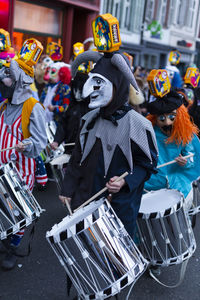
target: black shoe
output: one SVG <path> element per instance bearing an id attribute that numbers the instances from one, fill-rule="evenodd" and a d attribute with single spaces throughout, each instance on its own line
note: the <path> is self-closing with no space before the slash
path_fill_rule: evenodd
<path id="1" fill-rule="evenodd" d="M 0 253 L 6 253 L 7 249 L 6 248 L 2 242 L 1 240 L 0 243 Z"/>
<path id="2" fill-rule="evenodd" d="M 42 185 L 37 183 L 36 186 L 39 191 L 45 191 L 47 187 L 45 186 L 47 185 Z"/>
<path id="3" fill-rule="evenodd" d="M 14 268 L 16 266 L 17 262 L 17 257 L 15 253 L 16 249 L 16 247 L 11 247 L 3 260 L 1 264 L 1 267 L 5 270 L 10 270 Z"/>

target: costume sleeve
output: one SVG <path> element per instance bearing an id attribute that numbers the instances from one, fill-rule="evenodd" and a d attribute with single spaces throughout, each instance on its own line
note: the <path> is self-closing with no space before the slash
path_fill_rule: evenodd
<path id="1" fill-rule="evenodd" d="M 57 126 L 56 132 L 54 137 L 54 141 L 60 144 L 67 138 L 68 134 L 68 130 L 70 114 L 70 106 L 69 108 L 63 115 L 59 120 Z"/>
<path id="2" fill-rule="evenodd" d="M 187 144 L 182 150 L 181 153 L 182 156 L 186 156 L 190 154 L 195 154 L 195 151 L 193 146 L 192 143 Z M 187 162 L 185 166 L 183 167 L 186 168 L 190 168 L 194 166 L 194 159 L 195 158 L 191 157 L 187 159 Z"/>
<path id="3" fill-rule="evenodd" d="M 75 190 L 77 187 L 79 183 L 80 175 L 80 167 L 81 169 L 80 163 L 82 155 L 81 150 L 81 148 L 79 140 L 79 134 L 78 134 L 74 149 L 71 157 L 66 169 L 65 174 L 62 185 L 62 187 L 60 195 L 72 198 Z"/>
<path id="4" fill-rule="evenodd" d="M 55 109 L 56 113 L 62 113 L 66 110 L 67 110 L 68 107 L 70 102 L 71 92 L 70 87 L 68 85 L 64 85 L 62 89 L 62 95 L 56 95 L 55 99 L 56 100 L 61 100 L 60 105 Z M 61 96 L 62 98 L 63 99 L 59 99 Z M 56 97 L 58 97 L 58 99 L 57 99 Z"/>
<path id="5" fill-rule="evenodd" d="M 29 138 L 23 140 L 23 143 L 27 143 L 27 142 L 31 141 L 31 145 L 28 145 L 23 153 L 26 157 L 36 158 L 40 153 L 46 146 L 47 144 L 47 140 L 45 124 L 45 112 L 43 108 L 40 103 L 36 103 L 32 111 L 30 118 L 29 130 L 31 135 Z"/>
<path id="6" fill-rule="evenodd" d="M 131 141 L 132 152 L 133 156 L 133 160 L 134 164 L 133 173 L 126 176 L 125 180 L 130 190 L 131 191 L 136 188 L 143 182 L 143 183 L 151 177 L 149 176 L 153 173 L 157 173 L 156 167 L 157 165 L 158 158 L 158 154 L 153 142 L 151 134 L 148 130 L 147 132 L 147 136 L 150 150 L 152 159 L 151 161 L 142 150 L 135 142 Z"/>

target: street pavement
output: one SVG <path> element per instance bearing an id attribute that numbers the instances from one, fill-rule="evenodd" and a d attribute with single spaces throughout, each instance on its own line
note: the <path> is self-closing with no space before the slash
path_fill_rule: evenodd
<path id="1" fill-rule="evenodd" d="M 67 293 L 66 276 L 63 268 L 60 264 L 56 256 L 45 238 L 47 231 L 51 229 L 54 224 L 59 223 L 66 214 L 66 208 L 62 206 L 58 198 L 56 186 L 54 182 L 49 182 L 46 191 L 40 192 L 35 188 L 33 193 L 42 208 L 46 209 L 37 222 L 35 228 L 35 232 L 32 244 L 32 251 L 28 257 L 18 258 L 18 263 L 15 269 L 11 271 L 4 271 L 0 269 L 0 300 L 72 300 L 76 295 L 76 290 L 72 287 L 69 297 Z M 187 300 L 200 300 L 200 266 L 200 239 L 199 220 L 197 220 L 195 231 L 195 235 L 197 242 L 197 250 L 189 261 L 184 279 L 181 285 L 175 288 L 167 288 L 162 286 L 149 277 L 148 272 L 144 273 L 135 284 L 130 295 L 129 300 Z M 178 282 L 180 270 L 180 265 L 164 268 L 159 279 L 169 285 L 173 285 Z M 27 228 L 22 244 L 22 248 L 21 252 L 26 252 L 30 233 L 32 225 Z M 118 296 L 118 300 L 125 300 L 131 285 L 123 290 Z M 3 257 L 3 254 L 0 254 L 0 261 Z M 114 300 L 115 296 L 110 299 Z"/>

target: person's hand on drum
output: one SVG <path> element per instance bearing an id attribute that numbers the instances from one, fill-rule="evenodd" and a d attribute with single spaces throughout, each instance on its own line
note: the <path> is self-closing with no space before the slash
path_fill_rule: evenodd
<path id="1" fill-rule="evenodd" d="M 50 145 L 50 147 L 54 150 L 56 150 L 58 147 L 58 143 L 56 142 L 52 142 Z"/>
<path id="2" fill-rule="evenodd" d="M 107 184 L 106 182 L 106 187 L 107 187 L 109 192 L 111 193 L 115 193 L 119 192 L 121 188 L 125 185 L 125 181 L 126 180 L 122 179 L 118 181 L 116 180 L 120 177 L 117 176 L 115 176 L 111 178 Z"/>
<path id="3" fill-rule="evenodd" d="M 26 146 L 26 145 L 21 142 L 19 142 L 19 143 L 15 145 L 15 150 L 19 152 L 23 152 L 25 150 Z"/>
<path id="4" fill-rule="evenodd" d="M 179 155 L 176 159 L 175 157 L 175 161 L 181 166 L 185 166 L 187 162 L 187 159 L 185 158 L 180 154 Z"/>
<path id="5" fill-rule="evenodd" d="M 61 195 L 59 195 L 59 198 L 64 205 L 66 205 L 66 200 L 70 206 L 71 201 L 71 198 L 70 197 L 66 197 Z"/>

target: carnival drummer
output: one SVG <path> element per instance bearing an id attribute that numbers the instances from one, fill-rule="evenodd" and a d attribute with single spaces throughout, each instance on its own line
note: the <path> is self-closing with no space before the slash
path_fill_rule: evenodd
<path id="1" fill-rule="evenodd" d="M 31 53 L 35 50 L 38 54 L 38 60 L 43 48 L 42 46 L 36 39 L 30 39 L 25 41 L 17 59 L 12 61 L 4 66 L 0 71 L 0 92 L 3 97 L 7 99 L 0 108 L 0 146 L 2 150 L 10 147 L 14 147 L 14 149 L 7 151 L 2 151 L 0 155 L 0 164 L 5 164 L 12 160 L 16 163 L 16 166 L 25 182 L 31 191 L 33 189 L 35 173 L 35 160 L 34 160 L 45 147 L 47 142 L 46 135 L 44 110 L 42 106 L 37 100 L 32 97 L 32 92 L 29 87 L 33 80 L 34 73 L 32 57 L 35 53 Z M 6 255 L 1 265 L 3 268 L 8 270 L 13 268 L 16 264 L 17 260 L 16 251 L 24 234 L 24 230 L 21 231 L 13 235 L 6 241 L 7 251 Z M 0 244 L 1 250 L 5 250 L 2 244 Z"/>
<path id="2" fill-rule="evenodd" d="M 83 97 L 90 97 L 90 101 L 89 108 L 93 109 L 82 118 L 82 126 L 76 144 L 66 171 L 61 194 L 59 198 L 62 202 L 69 201 L 73 210 L 83 203 L 106 185 L 108 189 L 108 193 L 112 193 L 112 198 L 111 203 L 116 213 L 123 223 L 130 236 L 134 236 L 135 223 L 140 204 L 144 183 L 155 170 L 157 159 L 157 154 L 155 136 L 150 122 L 131 108 L 128 103 L 129 89 L 131 81 L 136 96 L 138 88 L 133 75 L 124 57 L 119 52 L 112 55 L 108 55 L 100 56 L 93 70 L 89 73 L 89 77 L 83 88 Z M 125 171 L 130 172 L 127 177 L 117 182 L 114 181 Z M 84 57 L 83 61 L 93 60 L 84 53 Z M 114 66 L 113 57 L 117 60 Z M 107 193 L 102 196 L 107 196 Z"/>
<path id="3" fill-rule="evenodd" d="M 200 144 L 197 137 L 198 129 L 193 122 L 191 122 L 190 117 L 183 103 L 183 97 L 174 90 L 170 90 L 163 96 L 152 96 L 151 101 L 148 105 L 149 114 L 147 118 L 151 121 L 154 127 L 159 153 L 158 165 L 162 165 L 168 162 L 175 160 L 176 163 L 168 165 L 158 169 L 158 174 L 153 174 L 149 181 L 145 182 L 145 189 L 150 190 L 156 190 L 164 188 L 176 189 L 182 192 L 186 198 L 191 190 L 192 186 L 192 181 L 199 177 L 200 171 L 199 162 Z M 194 154 L 187 159 L 186 156 Z"/>

